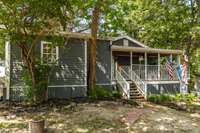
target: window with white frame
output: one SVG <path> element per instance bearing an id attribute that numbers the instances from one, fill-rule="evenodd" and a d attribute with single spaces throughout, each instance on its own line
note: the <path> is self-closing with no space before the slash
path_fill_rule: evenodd
<path id="1" fill-rule="evenodd" d="M 42 63 L 47 64 L 52 64 L 57 63 L 59 53 L 59 49 L 58 46 L 54 45 L 52 42 L 48 42 L 42 41 L 41 44 L 41 57 Z"/>

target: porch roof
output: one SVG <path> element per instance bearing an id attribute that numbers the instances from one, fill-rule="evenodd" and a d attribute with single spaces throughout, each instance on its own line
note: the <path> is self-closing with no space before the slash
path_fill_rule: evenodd
<path id="1" fill-rule="evenodd" d="M 151 48 L 147 47 L 144 48 L 138 47 L 122 46 L 116 46 L 112 45 L 112 51 L 118 51 L 129 52 L 133 51 L 131 52 L 143 53 L 145 52 L 150 53 L 154 53 L 169 54 L 174 54 L 179 55 L 177 54 L 182 54 L 183 52 L 182 50 L 178 50 L 164 49 Z"/>

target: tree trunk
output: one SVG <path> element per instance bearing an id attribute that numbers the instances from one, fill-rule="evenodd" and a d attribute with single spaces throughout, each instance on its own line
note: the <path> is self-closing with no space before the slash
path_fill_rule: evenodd
<path id="1" fill-rule="evenodd" d="M 23 61 L 30 76 L 32 84 L 31 88 L 32 88 L 31 92 L 33 95 L 33 102 L 35 103 L 39 103 L 45 101 L 43 100 L 47 100 L 47 88 L 48 87 L 44 88 L 41 89 L 45 89 L 44 94 L 43 93 L 41 94 L 37 94 L 34 92 L 38 91 L 34 89 L 39 89 L 41 88 L 37 88 L 37 85 L 41 83 L 43 81 L 38 80 L 38 77 L 36 76 L 40 76 L 42 75 L 37 75 L 37 71 L 36 64 L 35 60 L 34 55 L 31 50 L 30 54 L 28 51 L 31 49 L 29 49 L 24 45 L 26 44 L 20 44 L 22 45 L 17 45 L 21 48 L 22 52 Z"/>
<path id="2" fill-rule="evenodd" d="M 98 28 L 100 13 L 100 8 L 98 2 L 97 2 L 94 8 L 92 15 L 91 33 L 91 35 L 92 37 L 90 45 L 89 60 L 89 79 L 88 86 L 90 91 L 93 91 L 94 87 L 95 89 L 96 77 L 96 50 L 97 36 Z"/>
<path id="3" fill-rule="evenodd" d="M 33 86 L 35 86 L 36 82 L 34 70 L 34 67 L 35 65 L 33 61 L 33 58 L 30 58 L 33 56 L 29 55 L 31 56 L 28 56 L 28 52 L 26 47 L 25 44 L 20 44 L 22 45 L 18 45 L 21 49 L 22 53 L 22 57 L 23 61 L 27 67 L 28 70 L 31 76 Z"/>

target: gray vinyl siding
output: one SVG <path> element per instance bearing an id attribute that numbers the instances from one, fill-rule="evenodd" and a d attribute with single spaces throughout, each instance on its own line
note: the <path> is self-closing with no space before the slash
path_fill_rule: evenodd
<path id="1" fill-rule="evenodd" d="M 97 45 L 97 51 L 96 68 L 96 83 L 99 84 L 111 84 L 111 56 L 110 41 L 108 41 L 98 40 Z"/>
<path id="2" fill-rule="evenodd" d="M 48 98 L 51 99 L 68 99 L 72 98 L 85 97 L 87 96 L 87 87 L 83 87 L 79 86 L 81 87 L 49 87 L 48 90 L 48 95 L 49 93 Z"/>
<path id="3" fill-rule="evenodd" d="M 59 49 L 59 60 L 58 65 L 57 65 L 52 69 L 51 74 L 50 81 L 50 85 L 84 85 L 85 83 L 84 78 L 85 80 L 85 76 L 86 76 L 84 71 L 85 67 L 84 48 L 84 41 L 82 40 L 69 39 L 65 46 L 60 46 Z"/>
<path id="4" fill-rule="evenodd" d="M 124 46 L 123 41 L 125 39 L 126 40 L 128 40 L 124 38 L 122 39 L 114 41 L 113 41 L 112 45 Z M 128 46 L 133 47 L 141 47 L 141 46 L 129 40 L 128 41 Z"/>
<path id="5" fill-rule="evenodd" d="M 11 88 L 13 86 L 17 86 L 17 85 L 19 86 L 23 84 L 22 79 L 22 63 L 21 50 L 15 45 L 11 45 L 11 61 L 10 66 L 11 64 L 10 68 L 11 78 L 10 77 L 11 81 L 10 79 L 11 84 Z"/>
<path id="6" fill-rule="evenodd" d="M 67 99 L 77 97 L 85 97 L 87 92 L 86 79 L 85 77 L 87 76 L 85 72 L 85 51 L 84 40 L 75 39 L 71 39 L 69 40 L 68 40 L 64 47 L 59 47 L 59 60 L 58 65 L 55 66 L 52 70 L 50 78 L 49 89 L 48 88 L 49 99 L 55 98 L 62 99 Z M 69 87 L 72 86 L 74 87 Z"/>
<path id="7" fill-rule="evenodd" d="M 10 68 L 11 78 L 10 77 L 11 81 L 10 80 L 11 84 L 11 88 L 13 86 L 22 86 L 23 84 L 23 79 L 22 81 L 23 73 L 23 66 L 22 68 L 23 64 L 22 57 L 21 49 L 17 46 L 13 44 L 11 44 L 11 62 L 10 66 L 11 64 Z M 40 57 L 40 41 L 38 41 L 34 51 L 37 54 L 35 55 Z"/>
<path id="8" fill-rule="evenodd" d="M 180 84 L 176 83 L 172 84 L 147 84 L 147 93 L 148 95 L 157 94 L 175 94 L 180 93 Z"/>
<path id="9" fill-rule="evenodd" d="M 10 89 L 10 101 L 23 101 L 24 98 L 23 93 L 23 89 L 25 89 L 21 86 L 11 86 Z"/>
<path id="10" fill-rule="evenodd" d="M 53 67 L 51 71 L 50 78 L 48 94 L 50 99 L 53 98 L 60 98 L 64 99 L 76 97 L 85 97 L 86 95 L 87 89 L 85 77 L 86 76 L 85 67 L 85 49 L 84 40 L 78 39 L 68 39 L 64 46 L 59 46 L 59 57 L 58 64 Z M 15 45 L 11 45 L 11 78 L 10 99 L 16 101 L 23 99 L 23 96 L 22 91 L 25 86 L 22 80 L 23 75 L 22 74 L 23 70 L 21 66 L 22 64 L 21 53 L 20 49 L 16 46 Z M 49 41 L 47 40 L 42 40 L 40 41 L 39 41 L 35 49 L 36 54 L 39 58 L 41 55 L 41 41 Z"/>

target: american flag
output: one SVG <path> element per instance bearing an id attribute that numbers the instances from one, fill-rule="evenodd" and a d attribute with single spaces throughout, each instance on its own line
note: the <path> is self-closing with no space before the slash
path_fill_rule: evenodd
<path id="1" fill-rule="evenodd" d="M 186 84 L 188 84 L 188 78 L 187 73 L 188 75 L 187 69 L 187 65 L 185 61 L 182 66 L 182 81 Z"/>
<path id="2" fill-rule="evenodd" d="M 173 67 L 172 62 L 171 62 L 167 60 L 166 65 L 166 69 L 169 76 L 169 79 L 172 80 L 173 80 L 174 76 L 174 71 Z"/>

